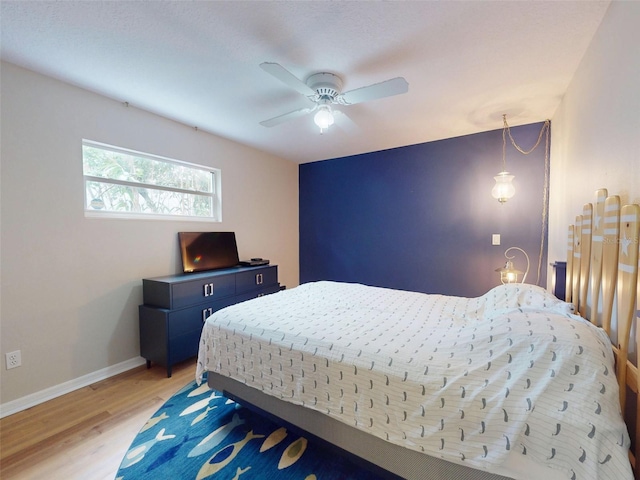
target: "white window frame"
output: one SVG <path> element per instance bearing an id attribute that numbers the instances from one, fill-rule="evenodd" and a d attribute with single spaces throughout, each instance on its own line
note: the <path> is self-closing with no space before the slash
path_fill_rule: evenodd
<path id="1" fill-rule="evenodd" d="M 205 192 L 144 183 L 133 182 L 105 177 L 87 175 L 84 171 L 84 153 L 82 153 L 83 167 L 83 196 L 85 217 L 96 218 L 139 219 L 193 221 L 218 223 L 222 221 L 221 169 L 219 169 L 178 160 L 94 141 L 83 139 L 82 145 L 109 151 L 126 154 L 158 161 L 206 171 L 212 175 L 212 192 Z M 87 185 L 88 181 L 95 181 L 133 187 L 141 187 L 151 190 L 210 196 L 212 200 L 212 216 L 195 216 L 178 214 L 174 215 L 146 212 L 137 212 L 127 211 L 123 212 L 111 211 L 105 211 L 89 208 L 90 201 L 87 197 Z"/>

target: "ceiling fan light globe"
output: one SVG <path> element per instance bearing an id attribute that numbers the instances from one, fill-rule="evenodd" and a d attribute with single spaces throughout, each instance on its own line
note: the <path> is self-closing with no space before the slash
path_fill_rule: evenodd
<path id="1" fill-rule="evenodd" d="M 314 120 L 315 124 L 322 130 L 326 129 L 334 123 L 334 118 L 330 108 L 327 106 L 321 106 L 316 114 L 315 113 Z"/>

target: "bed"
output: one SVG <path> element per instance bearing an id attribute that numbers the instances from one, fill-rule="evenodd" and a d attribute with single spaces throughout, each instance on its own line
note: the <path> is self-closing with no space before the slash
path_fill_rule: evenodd
<path id="1" fill-rule="evenodd" d="M 588 207 L 570 231 L 573 235 L 567 266 L 567 288 L 571 293 L 570 304 L 557 299 L 540 287 L 524 284 L 502 285 L 475 299 L 434 295 L 335 282 L 314 282 L 223 309 L 208 318 L 202 332 L 196 376 L 206 373 L 210 387 L 280 418 L 396 476 L 411 479 L 586 478 L 633 479 L 630 436 L 621 412 L 632 409 L 626 384 L 637 394 L 637 369 L 627 361 L 631 320 L 636 316 L 639 206 L 618 208 L 620 232 L 587 252 L 586 244 L 597 244 L 599 237 L 588 229 Z M 615 322 L 590 299 L 604 297 L 599 306 L 608 307 L 612 282 L 618 289 Z M 594 211 L 606 209 L 601 190 Z M 612 349 L 612 330 L 621 336 Z M 635 439 L 636 424 L 627 419 L 632 435 Z"/>

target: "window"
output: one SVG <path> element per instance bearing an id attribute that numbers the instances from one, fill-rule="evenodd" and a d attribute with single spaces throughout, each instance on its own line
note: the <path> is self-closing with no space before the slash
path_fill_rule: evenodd
<path id="1" fill-rule="evenodd" d="M 83 167 L 85 191 L 85 213 L 90 216 L 106 216 L 156 218 L 177 216 L 203 220 L 221 221 L 220 174 L 218 170 L 93 142 L 83 139 Z"/>

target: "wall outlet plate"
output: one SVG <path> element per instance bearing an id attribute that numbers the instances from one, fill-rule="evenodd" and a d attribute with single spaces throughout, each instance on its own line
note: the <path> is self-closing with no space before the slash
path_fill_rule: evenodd
<path id="1" fill-rule="evenodd" d="M 22 351 L 18 350 L 17 351 L 11 352 L 6 353 L 6 368 L 7 370 L 21 366 L 21 352 Z"/>

